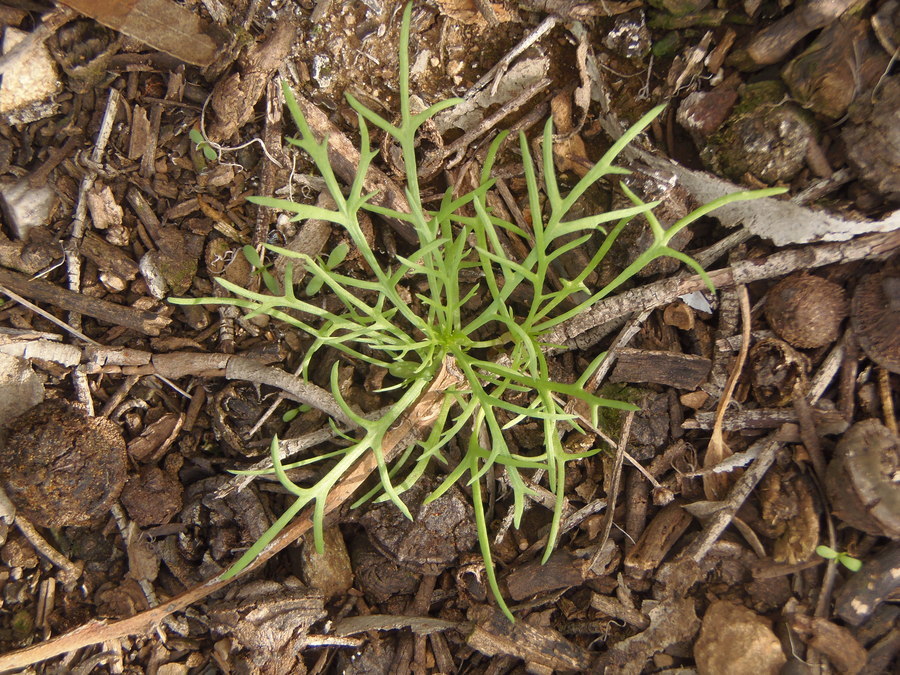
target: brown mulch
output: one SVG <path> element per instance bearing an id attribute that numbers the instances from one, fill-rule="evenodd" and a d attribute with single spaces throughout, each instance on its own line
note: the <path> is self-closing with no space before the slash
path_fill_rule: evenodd
<path id="1" fill-rule="evenodd" d="M 512 128 L 535 138 L 549 115 L 558 129 L 557 169 L 571 179 L 602 154 L 615 134 L 659 102 L 671 102 L 628 163 L 643 199 L 657 199 L 666 225 L 695 208 L 712 175 L 746 188 L 786 186 L 793 200 L 748 206 L 738 217 L 704 218 L 676 246 L 704 262 L 719 292 L 701 297 L 704 282 L 674 265 L 659 265 L 553 334 L 555 378 L 572 382 L 601 350 L 611 353 L 592 385 L 601 395 L 637 403 L 638 414 L 609 414 L 598 434 L 566 434 L 567 448 L 605 450 L 568 468 L 563 532 L 551 559 L 539 564 L 550 518 L 545 477 L 537 476 L 521 529 L 511 528 L 511 496 L 501 474 L 484 484 L 495 563 L 515 625 L 498 611 L 486 583 L 465 484 L 424 505 L 440 469 L 403 496 L 418 519 L 409 523 L 391 504 L 347 508 L 375 462 L 364 462 L 331 494 L 324 555 L 305 542 L 309 519 L 300 516 L 247 572 L 232 581 L 218 578 L 290 503 L 276 480 L 235 477 L 228 470 L 265 465 L 274 434 L 301 460 L 334 440 L 328 417 L 342 421 L 339 408 L 295 409 L 328 387 L 333 354 L 313 365 L 309 384 L 294 376 L 309 339 L 289 326 L 228 307 L 175 307 L 167 297 L 222 295 L 216 276 L 247 287 L 261 284 L 240 249 L 270 243 L 325 256 L 346 239 L 327 223 L 297 223 L 245 201 L 254 194 L 317 203 L 324 186 L 302 154 L 283 140 L 295 133 L 279 84 L 290 82 L 315 133 L 328 136 L 338 177 L 353 176 L 357 120 L 343 96 L 349 92 L 390 120 L 397 107 L 398 0 L 140 0 L 128 3 L 0 1 L 5 37 L 22 31 L 26 62 L 4 42 L 0 129 L 0 443 L 0 668 L 45 672 L 486 672 L 835 672 L 894 673 L 900 646 L 897 597 L 900 562 L 900 453 L 895 410 L 900 369 L 900 227 L 900 86 L 895 63 L 900 35 L 900 3 L 820 1 L 719 7 L 700 0 L 602 2 L 523 0 L 424 0 L 413 5 L 412 90 L 426 106 L 455 95 L 466 97 L 467 114 L 426 125 L 420 147 L 424 199 L 439 199 L 447 185 L 467 187 L 497 131 Z M 374 413 L 387 403 L 383 371 L 341 364 L 341 391 L 357 408 Z M 402 207 L 402 163 L 378 134 L 379 156 L 367 180 L 388 206 Z M 503 152 L 495 208 L 515 213 L 526 202 L 520 157 Z M 373 219 L 370 232 L 379 255 L 403 254 L 411 239 L 403 224 Z M 592 283 L 608 282 L 647 244 L 637 226 Z M 437 382 L 417 406 L 422 415 L 391 430 L 398 439 L 425 428 L 441 388 Z M 509 443 L 527 454 L 541 445 L 540 429 L 516 428 Z M 815 553 L 820 544 L 863 563 L 856 572 Z M 577 250 L 561 260 L 561 278 L 585 263 Z M 592 194 L 585 210 L 615 207 L 613 195 Z M 340 270 L 362 276 L 367 268 L 351 251 Z M 301 468 L 293 480 L 314 482 L 316 469 Z M 512 256 L 526 248 L 510 238 Z"/>

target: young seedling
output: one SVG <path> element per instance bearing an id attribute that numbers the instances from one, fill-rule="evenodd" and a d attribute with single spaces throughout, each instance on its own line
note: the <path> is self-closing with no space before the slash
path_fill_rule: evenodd
<path id="1" fill-rule="evenodd" d="M 393 401 L 380 419 L 365 419 L 345 401 L 338 386 L 337 365 L 331 372 L 332 393 L 346 416 L 362 429 L 354 435 L 342 432 L 348 446 L 292 465 L 281 465 L 276 438 L 271 444 L 274 473 L 296 500 L 270 528 L 223 576 L 230 577 L 245 568 L 304 507 L 311 504 L 315 544 L 322 550 L 324 511 L 329 492 L 360 459 L 372 452 L 377 462 L 380 485 L 357 502 L 390 500 L 408 517 L 412 517 L 401 495 L 435 464 L 441 464 L 447 475 L 427 500 L 435 500 L 459 480 L 470 487 L 479 541 L 492 594 L 510 621 L 514 619 L 500 592 L 492 561 L 480 483 L 490 471 L 503 471 L 512 490 L 515 527 L 520 524 L 528 489 L 524 474 L 544 469 L 555 501 L 544 561 L 555 546 L 564 509 L 565 464 L 599 452 L 568 453 L 560 442 L 560 424 L 578 424 L 565 407 L 567 399 L 580 401 L 596 425 L 598 408 L 636 409 L 630 404 L 601 398 L 585 391 L 584 386 L 605 355 L 599 355 L 575 384 L 555 382 L 550 376 L 543 335 L 608 296 L 653 260 L 664 255 L 676 258 L 707 279 L 706 273 L 691 257 L 667 245 L 679 231 L 725 203 L 783 193 L 781 188 L 732 194 L 709 203 L 664 229 L 652 212 L 658 202 L 645 203 L 623 185 L 630 207 L 567 220 L 584 193 L 599 181 L 630 173 L 612 164 L 625 147 L 650 125 L 665 106 L 658 106 L 639 119 L 565 195 L 562 191 L 554 167 L 552 122 L 544 125 L 542 155 L 543 190 L 524 133 L 518 138 L 532 222 L 529 232 L 495 214 L 488 205 L 487 194 L 494 184 L 491 172 L 505 134 L 499 135 L 489 147 L 477 188 L 460 196 L 449 187 L 435 210 L 426 209 L 420 197 L 415 138 L 418 127 L 460 99 L 442 101 L 414 115 L 410 103 L 409 33 L 411 7 L 407 6 L 402 19 L 399 59 L 400 123 L 393 124 L 348 95 L 359 121 L 360 155 L 356 176 L 345 191 L 328 160 L 328 139 L 315 138 L 288 84 L 283 85 L 286 104 L 301 134 L 286 140 L 306 152 L 321 175 L 336 206 L 330 209 L 267 197 L 249 198 L 255 204 L 292 213 L 294 220 L 318 218 L 342 228 L 373 275 L 365 280 L 336 272 L 333 264 L 271 245 L 268 250 L 295 260 L 342 305 L 335 311 L 295 296 L 292 265 L 286 265 L 283 286 L 268 273 L 254 250 L 247 251 L 251 263 L 262 274 L 268 293 L 250 291 L 221 278 L 216 280 L 236 298 L 172 299 L 179 304 L 230 304 L 277 318 L 315 338 L 301 363 L 305 378 L 312 358 L 327 346 L 352 361 L 387 370 L 397 380 Z M 385 459 L 382 444 L 388 431 L 408 414 L 435 377 L 448 362 L 461 372 L 464 384 L 445 390 L 442 405 L 426 437 L 411 444 L 391 466 Z M 380 129 L 398 144 L 405 169 L 409 214 L 377 205 L 363 191 L 364 178 L 377 153 L 370 148 L 370 125 Z M 637 216 L 645 216 L 654 237 L 651 246 L 604 287 L 592 290 L 585 284 L 625 227 Z M 358 221 L 361 211 L 410 223 L 419 240 L 415 250 L 388 260 L 375 254 Z M 599 233 L 606 237 L 583 271 L 554 290 L 547 280 L 554 260 L 585 244 Z M 520 453 L 507 443 L 507 430 L 522 423 L 537 423 L 544 433 L 544 447 L 535 453 Z M 296 485 L 285 473 L 289 467 L 317 463 L 324 466 L 319 480 L 309 487 Z M 522 260 L 510 258 L 501 244 L 501 231 L 529 242 L 529 254 Z M 442 451 L 459 435 L 463 457 L 453 466 Z M 460 281 L 475 270 L 483 280 L 469 289 Z M 428 290 L 416 294 L 417 309 L 408 290 L 415 285 Z"/>
<path id="2" fill-rule="evenodd" d="M 821 557 L 828 560 L 835 560 L 846 567 L 849 571 L 856 572 L 862 568 L 863 562 L 845 552 L 839 552 L 826 545 L 819 545 L 816 549 L 816 553 Z"/>
<path id="3" fill-rule="evenodd" d="M 219 157 L 216 151 L 204 137 L 199 129 L 191 129 L 189 133 L 189 138 L 194 144 L 197 150 L 201 151 L 207 161 L 214 161 Z"/>

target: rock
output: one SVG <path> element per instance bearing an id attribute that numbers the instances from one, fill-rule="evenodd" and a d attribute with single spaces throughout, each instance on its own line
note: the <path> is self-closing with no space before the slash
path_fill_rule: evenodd
<path id="1" fill-rule="evenodd" d="M 19 240 L 26 240 L 31 230 L 38 227 L 46 226 L 57 203 L 57 197 L 55 191 L 47 185 L 32 187 L 28 179 L 24 178 L 15 182 L 0 184 L 0 201 L 7 224 L 13 236 Z"/>
<path id="2" fill-rule="evenodd" d="M 771 627 L 770 622 L 744 606 L 725 601 L 715 601 L 708 609 L 702 621 L 699 638 L 693 647 L 698 674 L 703 675 L 777 675 L 787 660 L 782 650 L 780 642 Z"/>
<path id="3" fill-rule="evenodd" d="M 4 115 L 10 124 L 23 124 L 39 120 L 55 113 L 58 106 L 51 98 L 61 91 L 62 85 L 57 73 L 56 66 L 45 45 L 38 41 L 22 52 L 4 69 L 0 91 L 0 115 Z M 29 34 L 12 27 L 6 27 L 3 39 L 2 52 L 6 54 Z"/>
<path id="4" fill-rule="evenodd" d="M 679 105 L 676 118 L 679 124 L 690 133 L 696 145 L 701 149 L 706 143 L 706 139 L 720 128 L 738 99 L 738 94 L 735 88 L 721 85 L 709 91 L 701 91 L 693 92 L 683 99 Z"/>
<path id="5" fill-rule="evenodd" d="M 26 360 L 0 353 L 0 429 L 10 421 L 42 401 L 44 397 L 44 388 L 40 378 L 36 375 L 30 365 Z"/>
<path id="6" fill-rule="evenodd" d="M 833 119 L 840 119 L 858 96 L 865 97 L 888 65 L 888 55 L 879 47 L 869 27 L 869 20 L 854 16 L 848 13 L 822 31 L 805 51 L 790 62 L 782 71 L 782 78 L 789 88 L 794 99 L 806 109 Z"/>

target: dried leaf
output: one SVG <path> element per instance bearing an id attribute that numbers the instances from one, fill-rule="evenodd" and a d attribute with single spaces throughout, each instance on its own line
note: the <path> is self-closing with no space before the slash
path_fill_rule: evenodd
<path id="1" fill-rule="evenodd" d="M 170 0 L 62 0 L 64 4 L 94 19 L 103 25 L 134 38 L 171 55 L 186 63 L 204 67 L 210 65 L 220 48 L 207 27 L 193 12 L 176 4 Z"/>

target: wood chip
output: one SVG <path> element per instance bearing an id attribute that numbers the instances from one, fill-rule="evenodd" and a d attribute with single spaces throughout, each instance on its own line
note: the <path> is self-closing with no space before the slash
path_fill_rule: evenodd
<path id="1" fill-rule="evenodd" d="M 478 622 L 465 640 L 469 646 L 488 656 L 495 656 L 504 654 L 523 659 L 528 664 L 534 664 L 562 671 L 576 670 L 585 671 L 591 664 L 590 653 L 564 638 L 560 633 L 548 627 L 536 628 L 522 621 L 513 624 L 498 610 L 484 605 L 471 610 Z"/>
<path id="2" fill-rule="evenodd" d="M 656 569 L 672 547 L 691 523 L 692 518 L 679 504 L 673 503 L 660 510 L 644 531 L 636 544 L 627 555 L 625 559 L 625 567 L 629 574 L 636 576 L 642 576 Z"/>
<path id="3" fill-rule="evenodd" d="M 697 388 L 706 378 L 710 371 L 712 365 L 710 360 L 699 356 L 669 352 L 642 350 L 630 348 L 623 348 L 618 351 L 618 359 L 610 381 L 615 382 L 625 382 L 632 383 L 647 382 L 661 384 L 681 389 L 692 390 Z"/>
<path id="4" fill-rule="evenodd" d="M 515 601 L 519 601 L 539 593 L 581 585 L 584 579 L 579 562 L 567 552 L 560 550 L 553 554 L 546 564 L 542 564 L 536 559 L 520 567 L 510 574 L 507 579 L 507 587 L 511 598 Z"/>

